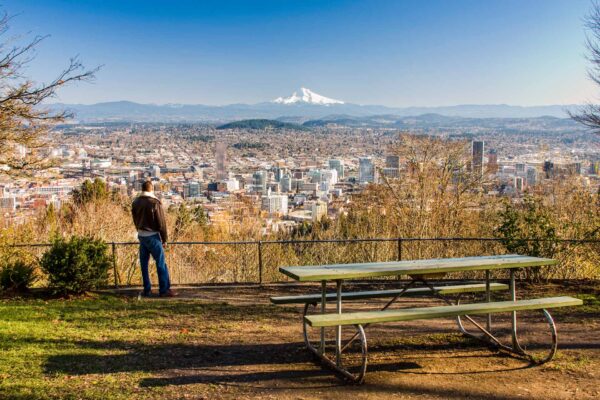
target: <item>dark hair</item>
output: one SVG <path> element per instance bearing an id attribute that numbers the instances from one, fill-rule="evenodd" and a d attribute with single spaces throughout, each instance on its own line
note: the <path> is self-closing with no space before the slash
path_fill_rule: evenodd
<path id="1" fill-rule="evenodd" d="M 142 190 L 148 192 L 153 190 L 153 183 L 150 181 L 145 181 L 142 185 Z"/>

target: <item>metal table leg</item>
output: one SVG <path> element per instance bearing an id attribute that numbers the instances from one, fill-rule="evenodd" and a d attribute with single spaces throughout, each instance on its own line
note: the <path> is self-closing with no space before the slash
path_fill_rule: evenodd
<path id="1" fill-rule="evenodd" d="M 486 270 L 486 302 L 491 302 L 490 277 L 491 273 L 490 274 L 490 270 Z M 486 328 L 488 332 L 491 332 L 492 319 L 492 315 L 488 313 L 487 318 Z"/>
<path id="2" fill-rule="evenodd" d="M 518 341 L 517 330 L 517 312 L 513 310 L 512 315 L 511 328 L 512 344 L 513 350 L 517 352 L 524 352 L 520 345 Z M 509 288 L 511 301 L 516 301 L 516 294 L 515 273 L 515 269 L 510 269 L 510 284 Z"/>
<path id="3" fill-rule="evenodd" d="M 321 314 L 325 314 L 326 312 L 326 281 L 322 281 L 321 284 L 321 291 L 322 289 L 321 298 Z M 320 352 L 321 354 L 325 354 L 325 328 L 321 326 L 320 331 Z"/>
<path id="4" fill-rule="evenodd" d="M 342 349 L 341 340 L 342 326 L 338 325 L 336 328 L 336 365 L 341 368 L 341 357 Z M 342 313 L 342 280 L 336 280 L 336 288 L 337 300 L 336 298 L 337 305 L 336 309 L 338 314 Z"/>

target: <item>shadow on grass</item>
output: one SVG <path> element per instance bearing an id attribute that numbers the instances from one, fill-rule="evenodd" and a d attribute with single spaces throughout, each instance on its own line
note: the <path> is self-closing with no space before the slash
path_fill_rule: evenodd
<path id="1" fill-rule="evenodd" d="M 70 354 L 56 355 L 49 357 L 45 365 L 46 374 L 62 373 L 73 375 L 96 374 L 104 374 L 120 372 L 148 372 L 172 369 L 182 369 L 233 366 L 299 363 L 311 361 L 311 357 L 302 347 L 300 343 L 284 344 L 240 344 L 218 345 L 178 344 L 165 344 L 147 345 L 128 342 L 114 341 L 103 342 L 89 341 L 75 342 L 78 348 L 111 351 L 115 352 L 126 351 L 119 354 Z"/>
<path id="2" fill-rule="evenodd" d="M 332 371 L 318 367 L 310 370 L 296 369 L 288 370 L 245 372 L 240 374 L 217 376 L 213 374 L 196 374 L 188 377 L 184 374 L 193 371 L 248 366 L 269 369 L 273 366 L 320 363 L 306 350 L 303 343 L 236 344 L 214 345 L 182 344 L 161 344 L 151 345 L 120 341 L 81 341 L 73 343 L 80 349 L 99 350 L 113 352 L 118 354 L 78 353 L 55 355 L 49 357 L 44 367 L 45 373 L 51 375 L 59 373 L 71 375 L 102 374 L 129 372 L 155 372 L 173 370 L 183 371 L 183 375 L 172 378 L 154 378 L 143 381 L 143 385 L 151 386 L 178 385 L 205 382 L 248 382 L 273 379 L 294 379 L 326 375 L 331 377 Z M 386 363 L 375 362 L 369 365 L 369 372 L 390 372 L 423 373 L 417 359 L 407 359 Z M 466 341 L 463 345 L 458 347 L 451 343 L 443 343 L 403 346 L 403 350 L 411 349 L 425 354 L 436 351 L 486 349 L 475 341 Z M 376 361 L 378 354 L 397 350 L 396 346 L 378 345 L 373 355 Z M 485 369 L 474 373 L 498 372 L 498 369 L 489 370 Z M 528 364 L 507 370 L 530 368 Z M 487 357 L 503 357 L 498 354 L 491 354 Z M 461 355 L 465 357 L 476 357 L 471 355 Z M 467 375 L 474 371 L 465 371 Z M 459 357 L 455 354 L 448 357 Z"/>

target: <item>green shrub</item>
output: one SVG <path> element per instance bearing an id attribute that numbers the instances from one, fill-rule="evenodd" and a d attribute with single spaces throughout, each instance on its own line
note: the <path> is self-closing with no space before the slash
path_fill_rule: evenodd
<path id="1" fill-rule="evenodd" d="M 17 260 L 5 264 L 0 271 L 0 289 L 21 292 L 26 291 L 36 280 L 35 267 L 31 264 L 23 260 Z"/>
<path id="2" fill-rule="evenodd" d="M 500 212 L 500 225 L 495 229 L 495 233 L 509 253 L 541 257 L 553 258 L 558 250 L 558 238 L 556 225 L 552 214 L 543 204 L 541 200 L 527 195 L 519 206 L 506 202 L 504 210 Z M 524 268 L 525 279 L 534 282 L 539 282 L 549 277 L 548 267 Z"/>
<path id="3" fill-rule="evenodd" d="M 47 273 L 50 287 L 57 293 L 65 295 L 72 294 L 80 294 L 107 284 L 108 272 L 111 262 L 107 252 L 107 246 L 103 241 L 91 238 L 73 236 L 69 241 L 61 238 L 54 241 L 51 248 L 43 255 L 40 264 L 43 271 Z"/>

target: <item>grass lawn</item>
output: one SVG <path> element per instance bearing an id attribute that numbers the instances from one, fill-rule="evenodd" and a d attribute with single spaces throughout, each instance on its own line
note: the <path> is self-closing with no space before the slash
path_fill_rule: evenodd
<path id="1" fill-rule="evenodd" d="M 492 392 L 507 382 L 524 379 L 526 390 L 519 397 L 534 398 L 536 384 L 543 390 L 554 384 L 562 390 L 595 387 L 600 375 L 599 338 L 600 304 L 596 293 L 583 295 L 587 304 L 578 316 L 570 315 L 565 309 L 556 314 L 560 330 L 570 326 L 579 344 L 560 352 L 557 361 L 547 367 L 528 368 L 511 358 L 497 356 L 485 347 L 471 345 L 453 332 L 432 322 L 427 325 L 414 325 L 412 329 L 423 329 L 419 337 L 402 331 L 392 350 L 378 349 L 377 342 L 385 347 L 385 337 L 395 338 L 385 331 L 374 346 L 366 385 L 360 387 L 344 385 L 327 371 L 315 365 L 301 344 L 300 309 L 270 306 L 266 301 L 269 289 L 255 289 L 238 295 L 235 289 L 218 290 L 204 297 L 172 300 L 156 299 L 138 301 L 136 297 L 99 294 L 72 300 L 13 299 L 0 301 L 0 399 L 90 398 L 94 399 L 179 398 L 310 398 L 337 397 L 345 392 L 357 397 L 386 397 L 398 393 L 408 398 L 423 395 L 427 398 L 477 398 L 476 394 L 466 397 L 460 385 L 481 385 Z M 419 381 L 434 383 L 440 392 L 423 392 Z M 391 362 L 395 367 L 388 371 L 377 367 Z M 562 335 L 561 342 L 575 343 L 572 338 Z M 597 339 L 592 343 L 586 333 L 591 335 L 595 330 Z M 586 391 L 578 397 L 586 398 Z M 507 390 L 517 390 L 518 385 Z"/>
<path id="2" fill-rule="evenodd" d="M 277 313 L 285 310 L 264 305 L 252 306 L 233 306 L 222 303 L 210 303 L 194 300 L 155 300 L 139 301 L 135 298 L 106 295 L 96 295 L 90 298 L 70 300 L 5 300 L 0 303 L 0 398 L 96 398 L 109 399 L 152 398 L 167 390 L 166 386 L 143 386 L 144 380 L 152 378 L 160 371 L 175 368 L 184 368 L 203 363 L 219 364 L 220 347 L 230 345 L 232 340 L 243 349 L 243 343 L 237 342 L 238 335 L 232 334 L 244 326 L 243 331 L 250 335 L 253 330 L 268 332 L 270 320 L 278 317 Z M 202 393 L 209 395 L 212 387 L 202 387 Z"/>

